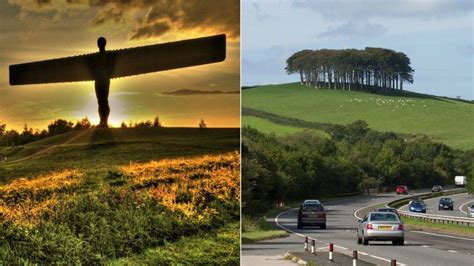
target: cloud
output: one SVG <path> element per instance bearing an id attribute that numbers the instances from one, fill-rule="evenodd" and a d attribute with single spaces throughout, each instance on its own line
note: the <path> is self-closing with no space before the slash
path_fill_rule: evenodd
<path id="1" fill-rule="evenodd" d="M 151 6 L 146 16 L 136 28 L 132 31 L 132 39 L 152 37 L 157 37 L 161 36 L 171 29 L 176 30 L 184 30 L 197 31 L 208 34 L 227 33 L 229 38 L 234 39 L 239 38 L 240 32 L 240 4 L 239 0 L 203 1 L 193 1 L 179 0 L 177 1 L 158 1 L 156 4 Z"/>
<path id="2" fill-rule="evenodd" d="M 448 1 L 442 0 L 433 0 L 429 1 L 423 0 L 401 0 L 397 1 L 387 0 L 362 0 L 358 1 L 336 0 L 320 0 L 316 1 L 306 0 L 294 0 L 293 5 L 300 8 L 309 8 L 320 14 L 325 18 L 329 20 L 338 20 L 340 19 L 351 20 L 359 18 L 370 18 L 374 17 L 379 18 L 405 18 L 409 17 L 422 19 L 447 17 L 463 15 L 469 15 L 474 9 L 474 5 L 472 0 L 452 0 Z"/>
<path id="3" fill-rule="evenodd" d="M 474 45 L 472 44 L 466 44 L 468 45 L 459 46 L 458 45 L 457 50 L 461 55 L 466 56 L 473 56 L 474 54 Z"/>
<path id="4" fill-rule="evenodd" d="M 176 0 L 138 0 L 134 1 L 126 0 L 119 0 L 115 1 L 107 0 L 69 0 L 65 2 L 60 1 L 42 0 L 28 1 L 30 0 L 10 0 L 9 4 L 20 6 L 23 12 L 38 13 L 43 13 L 47 12 L 53 16 L 58 13 L 65 12 L 66 9 L 74 7 L 81 8 L 91 7 L 97 9 L 96 13 L 90 22 L 92 26 L 98 26 L 109 22 L 117 24 L 125 21 L 131 25 L 130 39 L 140 39 L 154 37 L 160 37 L 168 33 L 183 32 L 190 32 L 210 35 L 215 34 L 226 33 L 229 40 L 238 40 L 240 36 L 240 0 L 202 1 Z"/>
<path id="5" fill-rule="evenodd" d="M 330 26 L 327 30 L 319 34 L 318 37 L 323 38 L 331 38 L 336 37 L 336 38 L 340 37 L 344 38 L 365 37 L 379 36 L 387 32 L 387 29 L 382 25 L 378 24 L 374 24 L 367 21 L 358 21 L 356 22 L 350 22 L 334 27 Z"/>
<path id="6" fill-rule="evenodd" d="M 180 90 L 164 92 L 161 94 L 166 95 L 179 96 L 198 95 L 210 95 L 229 94 L 238 94 L 241 92 L 239 91 L 228 91 L 230 92 L 215 90 L 211 91 L 195 90 L 186 89 L 182 89 Z"/>
<path id="7" fill-rule="evenodd" d="M 134 29 L 131 39 L 138 39 L 156 36 L 160 36 L 170 30 L 170 25 L 165 22 L 157 22 L 157 23 L 140 27 Z"/>
<path id="8" fill-rule="evenodd" d="M 96 26 L 99 25 L 103 24 L 108 21 L 113 21 L 114 23 L 118 23 L 123 21 L 123 17 L 124 15 L 123 11 L 114 7 L 109 7 L 111 8 L 106 8 L 100 12 L 92 19 L 91 23 Z"/>

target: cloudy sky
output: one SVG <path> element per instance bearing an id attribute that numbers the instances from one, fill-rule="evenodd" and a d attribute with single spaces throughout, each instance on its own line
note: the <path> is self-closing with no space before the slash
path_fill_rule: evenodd
<path id="1" fill-rule="evenodd" d="M 239 127 L 240 100 L 238 92 L 240 84 L 240 4 L 238 0 L 213 1 L 161 1 L 139 0 L 135 1 L 85 0 L 10 0 L 0 2 L 0 122 L 6 122 L 8 128 L 21 129 L 25 123 L 34 128 L 45 128 L 50 121 L 61 118 L 75 121 L 87 115 L 95 124 L 99 121 L 93 82 L 44 84 L 40 85 L 10 86 L 8 82 L 8 65 L 89 53 L 98 51 L 96 41 L 99 36 L 107 37 L 107 49 L 118 49 L 200 37 L 223 33 L 227 34 L 227 57 L 225 62 L 111 80 L 109 101 L 111 106 L 110 124 L 117 126 L 122 121 L 151 119 L 158 114 L 165 126 L 197 126 L 202 117 L 210 127 Z"/>
<path id="2" fill-rule="evenodd" d="M 268 0 L 243 0 L 242 9 L 242 85 L 254 85 L 274 83 L 297 82 L 298 75 L 287 75 L 284 70 L 286 59 L 297 50 L 329 48 L 338 49 L 349 48 L 382 47 L 404 52 L 410 57 L 414 73 L 415 84 L 404 86 L 408 90 L 437 95 L 454 97 L 459 96 L 465 99 L 474 99 L 473 68 L 474 43 L 473 28 L 474 18 L 473 13 L 474 1 L 470 0 L 354 0 L 298 0 L 290 1 Z"/>

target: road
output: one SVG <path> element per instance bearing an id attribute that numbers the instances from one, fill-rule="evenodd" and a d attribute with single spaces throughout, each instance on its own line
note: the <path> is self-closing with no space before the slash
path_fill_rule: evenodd
<path id="1" fill-rule="evenodd" d="M 474 203 L 474 196 L 466 193 L 461 193 L 463 194 L 459 194 L 434 198 L 424 200 L 427 206 L 427 214 L 442 215 L 460 217 L 467 217 L 467 209 L 470 203 Z M 454 200 L 454 211 L 448 210 L 438 210 L 439 199 L 443 197 L 448 197 Z M 408 204 L 399 208 L 403 210 L 408 211 Z"/>
<path id="2" fill-rule="evenodd" d="M 357 220 L 355 216 L 363 217 L 366 213 L 382 203 L 406 196 L 399 196 L 391 194 L 376 196 L 365 196 L 326 203 L 328 221 L 326 231 L 316 227 L 312 228 L 296 229 L 296 208 L 279 214 L 275 221 L 278 226 L 293 233 L 291 237 L 260 243 L 256 245 L 244 245 L 242 249 L 243 256 L 261 254 L 283 254 L 294 249 L 301 250 L 304 236 L 318 239 L 317 246 L 321 251 L 327 249 L 327 243 L 334 243 L 336 251 L 349 254 L 357 249 L 361 258 L 382 265 L 389 265 L 390 259 L 396 259 L 399 265 L 473 265 L 474 259 L 474 239 L 460 237 L 440 235 L 417 231 L 406 231 L 405 246 L 392 246 L 390 242 L 371 242 L 370 246 L 357 245 L 356 240 L 356 232 Z"/>

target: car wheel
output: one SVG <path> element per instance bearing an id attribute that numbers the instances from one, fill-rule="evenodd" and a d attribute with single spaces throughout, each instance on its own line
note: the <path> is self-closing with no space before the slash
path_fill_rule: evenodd
<path id="1" fill-rule="evenodd" d="M 363 234 L 363 236 L 362 241 L 363 245 L 368 245 L 369 243 L 368 238 L 367 240 Z"/>
<path id="2" fill-rule="evenodd" d="M 321 229 L 326 229 L 326 224 L 323 224 L 321 227 Z"/>
<path id="3" fill-rule="evenodd" d="M 398 243 L 399 246 L 404 246 L 404 238 L 403 238 L 399 240 Z"/>
<path id="4" fill-rule="evenodd" d="M 439 210 L 441 210 L 440 206 L 438 209 Z"/>
<path id="5" fill-rule="evenodd" d="M 304 226 L 300 223 L 297 223 L 297 227 L 298 229 L 302 229 L 303 227 Z"/>
<path id="6" fill-rule="evenodd" d="M 358 235 L 357 238 L 357 244 L 360 244 L 358 245 L 362 244 L 362 240 Z"/>

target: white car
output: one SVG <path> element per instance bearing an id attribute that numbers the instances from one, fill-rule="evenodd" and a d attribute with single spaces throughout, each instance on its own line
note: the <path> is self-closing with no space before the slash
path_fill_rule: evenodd
<path id="1" fill-rule="evenodd" d="M 468 217 L 474 218 L 474 204 L 472 205 L 469 207 L 468 206 L 468 211 L 467 213 Z"/>

